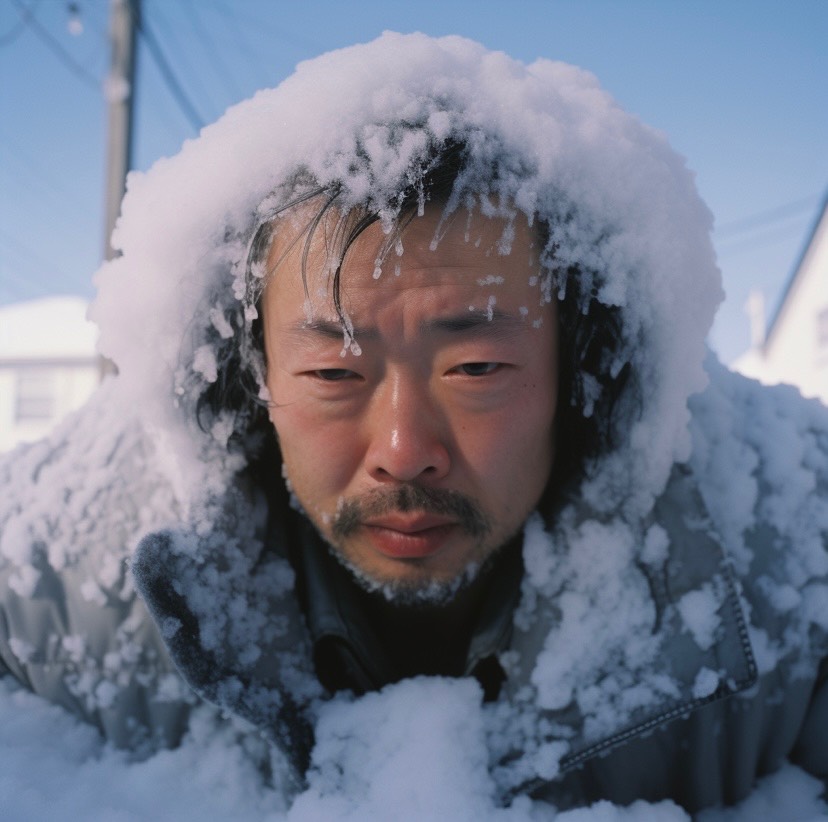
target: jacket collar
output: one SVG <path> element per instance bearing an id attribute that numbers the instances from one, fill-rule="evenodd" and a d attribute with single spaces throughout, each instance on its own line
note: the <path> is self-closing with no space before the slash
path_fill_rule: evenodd
<path id="1" fill-rule="evenodd" d="M 505 709 L 494 719 L 493 734 L 505 725 L 529 729 L 518 745 L 499 754 L 505 765 L 497 771 L 505 793 L 522 792 L 646 732 L 708 704 L 751 687 L 758 678 L 737 583 L 688 469 L 676 465 L 667 488 L 646 520 L 634 524 L 617 518 L 600 521 L 571 506 L 550 534 L 537 522 L 528 525 L 524 551 L 527 567 L 512 649 Z"/>
<path id="2" fill-rule="evenodd" d="M 377 689 L 398 679 L 378 638 L 375 628 L 366 614 L 355 584 L 350 575 L 333 557 L 309 524 L 299 529 L 301 549 L 293 552 L 293 561 L 299 578 L 302 604 L 314 649 L 314 656 L 319 674 L 320 656 L 332 649 L 340 649 L 354 661 L 349 667 L 355 680 L 349 686 L 357 692 Z M 520 596 L 520 586 L 523 570 L 520 551 L 513 551 L 497 559 L 497 568 L 490 573 L 487 593 L 476 621 L 462 668 L 464 675 L 471 676 L 484 659 L 495 658 L 507 649 L 512 631 L 512 617 Z"/>
<path id="3" fill-rule="evenodd" d="M 679 466 L 647 521 L 599 520 L 573 506 L 563 511 L 552 533 L 546 533 L 538 519 L 527 524 L 524 547 L 525 571 L 512 631 L 509 607 L 494 607 L 483 616 L 470 650 L 468 666 L 496 649 L 508 676 L 501 698 L 487 709 L 490 746 L 503 792 L 525 791 L 663 723 L 751 686 L 757 676 L 737 587 L 689 472 Z M 312 741 L 307 709 L 323 693 L 311 667 L 312 643 L 299 608 L 293 572 L 281 552 L 308 539 L 291 526 L 291 516 L 277 518 L 276 551 L 265 550 L 252 510 L 237 494 L 228 496 L 227 515 L 206 533 L 166 531 L 143 539 L 132 562 L 136 583 L 184 677 L 199 695 L 263 727 L 293 758 L 299 775 L 306 769 Z M 314 609 L 310 623 L 315 640 L 327 634 L 348 638 L 368 660 L 373 652 L 370 631 L 353 631 L 339 607 Z M 328 589 L 326 574 L 313 570 L 308 584 Z M 519 743 L 504 749 L 502 741 L 523 728 Z"/>

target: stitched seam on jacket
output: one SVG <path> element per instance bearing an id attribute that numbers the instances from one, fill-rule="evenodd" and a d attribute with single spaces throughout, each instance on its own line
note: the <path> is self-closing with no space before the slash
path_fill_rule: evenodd
<path id="1" fill-rule="evenodd" d="M 642 723 L 608 738 L 576 754 L 562 758 L 560 768 L 561 773 L 568 771 L 603 751 L 613 748 L 632 738 L 643 734 L 659 725 L 693 711 L 705 705 L 739 692 L 753 685 L 757 680 L 757 669 L 749 639 L 743 612 L 739 600 L 732 568 L 722 553 L 723 574 L 727 588 L 727 603 L 730 607 L 736 630 L 746 662 L 747 676 L 740 680 L 736 680 L 734 689 L 720 687 L 711 695 L 678 705 Z"/>

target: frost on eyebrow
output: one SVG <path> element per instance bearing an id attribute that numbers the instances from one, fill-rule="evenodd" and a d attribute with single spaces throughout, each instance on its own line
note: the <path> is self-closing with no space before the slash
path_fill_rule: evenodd
<path id="1" fill-rule="evenodd" d="M 488 275 L 487 277 L 477 279 L 477 284 L 481 286 L 492 285 L 498 285 L 503 284 L 505 280 L 503 276 L 499 275 Z"/>
<path id="2" fill-rule="evenodd" d="M 308 325 L 312 324 L 314 321 L 313 305 L 310 299 L 306 298 L 303 303 L 303 309 L 305 317 L 305 324 Z"/>
<path id="3" fill-rule="evenodd" d="M 361 349 L 355 338 L 355 333 L 353 323 L 349 316 L 343 310 L 342 317 L 343 347 L 339 355 L 343 359 L 349 351 L 355 356 L 361 355 Z"/>
<path id="4" fill-rule="evenodd" d="M 349 352 L 355 356 L 361 356 L 362 350 L 356 338 L 357 333 L 351 318 L 343 311 L 339 320 L 317 320 L 312 317 L 306 317 L 306 321 L 298 326 L 298 330 L 313 332 L 323 337 L 336 338 L 342 337 L 342 348 L 339 355 L 343 359 Z"/>

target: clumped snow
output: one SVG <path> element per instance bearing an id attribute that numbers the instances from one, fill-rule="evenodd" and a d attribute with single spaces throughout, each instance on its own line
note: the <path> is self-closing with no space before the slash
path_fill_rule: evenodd
<path id="1" fill-rule="evenodd" d="M 171 159 L 160 160 L 147 174 L 132 173 L 113 243 L 124 255 L 101 268 L 92 316 L 101 326 L 100 350 L 119 364 L 125 388 L 141 405 L 145 418 L 173 438 L 167 443 L 185 467 L 176 470 L 175 488 L 186 502 L 210 493 L 231 470 L 223 443 L 193 429 L 193 404 L 217 373 L 207 347 L 241 332 L 255 315 L 253 283 L 245 282 L 247 248 L 256 226 L 302 190 L 302 179 L 341 187 L 343 206 L 369 200 L 389 228 L 398 209 L 397 192 L 413 180 L 433 149 L 452 139 L 466 141 L 474 157 L 447 211 L 465 207 L 513 220 L 522 211 L 532 222 L 540 212 L 553 230 L 548 247 L 539 250 L 544 274 L 537 286 L 547 295 L 566 291 L 569 265 L 578 265 L 584 292 L 624 311 L 624 351 L 647 392 L 642 416 L 632 423 L 629 442 L 590 488 L 591 500 L 599 507 L 615 506 L 622 495 L 630 509 L 646 510 L 665 483 L 672 461 L 689 453 L 687 396 L 704 386 L 704 338 L 722 295 L 709 236 L 711 216 L 695 192 L 693 177 L 663 137 L 620 109 L 589 72 L 543 58 L 527 66 L 459 37 L 433 38 L 388 33 L 370 45 L 339 50 L 305 63 L 281 85 L 236 106 Z M 507 227 L 498 253 L 508 255 L 510 231 Z M 634 489 L 620 477 L 638 476 Z M 175 405 L 170 401 L 173 384 L 179 396 Z M 214 467 L 209 475 L 202 469 L 206 459 Z M 625 359 L 607 366 L 619 370 Z"/>
<path id="2" fill-rule="evenodd" d="M 752 580 L 750 602 L 743 602 L 751 622 L 751 636 L 761 673 L 767 671 L 809 644 L 809 637 L 828 628 L 828 411 L 819 401 L 803 401 L 798 392 L 789 386 L 766 387 L 730 372 L 711 360 L 707 366 L 712 378 L 710 389 L 690 402 L 694 415 L 691 431 L 694 443 L 691 463 L 701 479 L 699 488 L 711 517 L 739 577 Z M 763 529 L 768 540 L 785 540 L 786 550 L 757 556 L 746 547 L 745 537 L 756 529 Z M 784 622 L 785 630 L 768 642 L 767 631 Z M 699 618 L 709 611 L 691 610 L 697 628 L 704 627 Z M 757 624 L 754 612 L 761 612 L 761 624 Z"/>
<path id="3" fill-rule="evenodd" d="M 95 600 L 97 588 L 110 589 L 120 580 L 123 560 L 130 555 L 142 533 L 177 521 L 179 513 L 173 495 L 169 492 L 159 454 L 153 452 L 132 407 L 125 406 L 118 382 L 107 381 L 82 411 L 73 413 L 42 441 L 22 446 L 0 459 L 0 485 L 9 492 L 0 511 L 0 559 L 17 568 L 15 588 L 21 596 L 31 593 L 39 578 L 40 553 L 45 552 L 50 570 L 59 571 L 75 566 L 87 554 L 96 558 L 83 583 L 85 599 Z M 126 595 L 132 588 L 126 580 Z"/>
<path id="4" fill-rule="evenodd" d="M 560 813 L 541 803 L 518 798 L 510 808 L 496 808 L 491 799 L 492 786 L 480 753 L 482 728 L 478 710 L 468 698 L 471 683 L 434 680 L 410 681 L 356 703 L 331 703 L 322 716 L 309 786 L 288 810 L 282 793 L 264 781 L 260 767 L 262 751 L 238 729 L 219 720 L 209 709 L 196 714 L 182 746 L 139 762 L 101 743 L 96 731 L 52 705 L 0 679 L 0 805 L 4 818 L 18 822 L 63 822 L 71 818 L 89 822 L 164 822 L 223 822 L 341 822 L 374 819 L 425 820 L 449 819 L 465 822 L 689 822 L 690 816 L 669 801 L 652 805 L 640 801 L 625 809 L 603 801 L 591 807 Z M 798 769 L 790 765 L 761 782 L 754 794 L 737 808 L 703 812 L 699 822 L 812 822 L 828 814 L 828 806 L 819 798 L 821 783 Z M 274 780 L 278 785 L 279 763 L 274 762 Z"/>
<path id="5" fill-rule="evenodd" d="M 588 72 L 544 59 L 527 66 L 462 39 L 387 34 L 372 44 L 338 51 L 304 64 L 285 83 L 235 107 L 170 159 L 131 177 L 113 244 L 124 253 L 101 268 L 93 318 L 101 325 L 101 351 L 117 363 L 121 374 L 47 440 L 0 459 L 0 565 L 17 597 L 29 600 L 53 571 L 75 575 L 81 599 L 92 609 L 109 597 L 133 603 L 134 591 L 124 565 L 146 532 L 178 528 L 165 559 L 201 628 L 199 640 L 222 663 L 234 661 L 247 672 L 268 666 L 270 642 L 303 646 L 269 604 L 291 597 L 292 577 L 283 559 L 259 561 L 254 504 L 234 510 L 238 526 L 229 542 L 219 519 L 245 457 L 226 446 L 246 421 L 228 412 L 197 426 L 195 410 L 205 391 L 219 379 L 226 343 L 248 338 L 262 271 L 247 279 L 247 254 L 255 229 L 312 177 L 318 185 L 340 184 L 345 206 L 369 199 L 389 228 L 397 212 L 396 192 L 418 174 L 433 147 L 460 138 L 474 148 L 474 159 L 449 210 L 467 207 L 508 218 L 541 214 L 553 230 L 550 245 L 540 252 L 539 300 L 566 293 L 569 265 L 577 264 L 585 293 L 623 311 L 623 351 L 606 368 L 616 374 L 628 361 L 642 390 L 640 406 L 624 405 L 625 443 L 605 458 L 554 524 L 532 517 L 524 533 L 525 578 L 514 624 L 525 654 L 506 653 L 507 694 L 496 704 L 483 706 L 473 682 L 415 679 L 361 698 L 314 703 L 315 742 L 307 788 L 294 797 L 288 766 L 256 734 L 199 706 L 181 747 L 134 761 L 99 742 L 95 732 L 6 682 L 0 683 L 0 799 L 9 819 L 431 819 L 687 820 L 687 814 L 670 802 L 619 808 L 607 803 L 564 813 L 523 797 L 502 808 L 499 799 L 535 778 L 552 779 L 568 758 L 656 709 L 737 687 L 722 672 L 714 650 L 733 605 L 740 599 L 760 674 L 788 660 L 810 671 L 812 638 L 828 631 L 828 412 L 784 389 L 767 392 L 705 360 L 704 340 L 721 293 L 709 236 L 711 221 L 683 161 L 660 135 L 621 110 Z M 130 626 L 106 664 L 91 658 L 84 635 L 72 631 L 58 650 L 79 671 L 71 686 L 90 708 L 110 705 L 125 673 L 142 664 Z M 707 813 L 705 822 L 769 818 L 787 803 L 804 820 L 826 812 L 814 780 L 790 766 L 766 780 L 740 810 Z M 688 494 L 687 521 L 661 526 L 655 500 L 669 482 L 683 488 L 673 463 L 688 460 L 705 505 Z M 756 559 L 746 537 L 758 529 L 791 539 L 791 551 Z M 304 658 L 287 666 L 293 692 L 318 697 Z M 10 647 L 22 666 L 38 651 L 20 635 Z M 582 414 L 591 415 L 601 386 L 585 379 Z M 676 603 L 656 604 L 653 581 L 667 579 Z M 157 690 L 175 700 L 182 682 L 169 673 Z M 493 313 L 498 281 L 480 284 Z M 171 620 L 160 627 L 173 640 L 182 627 Z M 393 277 L 394 253 L 377 274 Z M 699 663 L 682 680 L 681 660 Z M 579 716 L 578 739 L 565 721 Z M 499 248 L 508 260 L 509 230 Z"/>

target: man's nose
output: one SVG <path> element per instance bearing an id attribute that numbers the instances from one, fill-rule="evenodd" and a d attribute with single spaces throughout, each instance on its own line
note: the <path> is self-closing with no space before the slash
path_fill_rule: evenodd
<path id="1" fill-rule="evenodd" d="M 397 376 L 388 380 L 373 396 L 368 421 L 369 441 L 366 454 L 366 467 L 371 477 L 380 482 L 411 482 L 417 480 L 435 480 L 444 477 L 450 469 L 450 457 L 447 440 L 446 422 L 430 396 L 427 385 L 421 385 L 414 379 Z"/>

